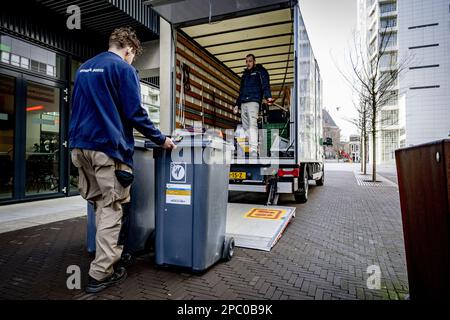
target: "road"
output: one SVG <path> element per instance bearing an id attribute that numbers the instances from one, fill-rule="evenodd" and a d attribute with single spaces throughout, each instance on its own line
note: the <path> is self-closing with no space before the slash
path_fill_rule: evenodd
<path id="1" fill-rule="evenodd" d="M 290 196 L 281 196 L 280 205 L 296 207 L 296 216 L 271 252 L 237 248 L 231 262 L 217 264 L 203 275 L 193 275 L 185 272 L 155 268 L 152 254 L 143 256 L 130 268 L 128 279 L 120 285 L 110 288 L 96 295 L 86 294 L 81 290 L 69 290 L 66 286 L 68 266 L 77 265 L 82 271 L 82 284 L 86 283 L 90 259 L 85 250 L 86 226 L 85 217 L 75 218 L 6 233 L 0 235 L 0 298 L 11 299 L 272 299 L 326 300 L 379 299 L 403 299 L 408 290 L 398 191 L 395 186 L 362 186 L 358 184 L 351 164 L 327 164 L 325 185 L 321 187 L 311 184 L 309 201 L 305 204 L 296 204 Z M 380 268 L 381 288 L 368 287 L 368 271 Z"/>

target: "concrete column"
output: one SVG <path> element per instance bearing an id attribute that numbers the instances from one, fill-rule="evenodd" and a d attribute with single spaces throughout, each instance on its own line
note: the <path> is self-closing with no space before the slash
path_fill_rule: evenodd
<path id="1" fill-rule="evenodd" d="M 160 105 L 161 103 L 160 125 L 161 131 L 166 134 L 170 134 L 173 129 L 174 116 L 173 107 L 172 85 L 173 81 L 173 64 L 174 58 L 171 25 L 160 17 L 160 91 Z"/>
<path id="2" fill-rule="evenodd" d="M 154 40 L 152 41 L 146 42 L 142 44 L 143 50 L 143 54 L 137 58 L 133 64 L 136 69 L 139 70 L 140 76 L 142 78 L 146 78 L 150 77 L 159 76 L 160 57 L 160 53 L 159 40 Z"/>

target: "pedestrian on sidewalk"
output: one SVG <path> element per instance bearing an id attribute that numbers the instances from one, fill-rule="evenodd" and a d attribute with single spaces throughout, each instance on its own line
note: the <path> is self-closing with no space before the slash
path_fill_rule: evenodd
<path id="1" fill-rule="evenodd" d="M 142 50 L 140 42 L 132 28 L 122 27 L 113 31 L 109 39 L 109 50 L 99 54 L 82 64 L 77 71 L 73 90 L 72 109 L 69 131 L 69 139 L 72 162 L 78 168 L 79 174 L 78 188 L 83 198 L 95 204 L 96 224 L 96 255 L 90 266 L 88 284 L 85 292 L 92 293 L 99 292 L 107 287 L 125 280 L 127 274 L 125 268 L 119 264 L 123 248 L 118 242 L 123 213 L 122 204 L 130 202 L 130 190 L 133 177 L 132 173 L 134 145 L 133 127 L 155 143 L 167 149 L 175 148 L 173 141 L 160 132 L 154 125 L 141 105 L 140 84 L 136 69 L 131 65 L 136 55 L 140 54 Z"/>

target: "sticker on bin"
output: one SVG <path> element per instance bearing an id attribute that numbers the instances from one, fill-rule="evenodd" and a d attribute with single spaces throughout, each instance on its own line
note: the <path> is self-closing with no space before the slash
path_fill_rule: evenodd
<path id="1" fill-rule="evenodd" d="M 245 214 L 245 218 L 265 219 L 272 220 L 279 220 L 283 217 L 286 212 L 286 210 L 276 209 L 253 208 L 250 211 Z"/>
<path id="2" fill-rule="evenodd" d="M 171 174 L 170 178 L 170 182 L 181 183 L 186 183 L 186 163 L 180 163 L 172 162 L 170 165 L 170 170 Z"/>
<path id="3" fill-rule="evenodd" d="M 170 204 L 191 205 L 191 185 L 189 184 L 166 184 L 166 204 Z"/>

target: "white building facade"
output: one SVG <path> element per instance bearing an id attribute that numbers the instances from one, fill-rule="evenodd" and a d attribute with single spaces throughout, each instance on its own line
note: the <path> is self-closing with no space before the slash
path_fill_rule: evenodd
<path id="1" fill-rule="evenodd" d="M 407 72 L 401 80 L 401 84 L 404 89 L 401 93 L 400 100 L 405 106 L 404 114 L 406 127 L 406 146 L 415 145 L 445 138 L 450 135 L 450 0 L 398 0 L 398 11 L 399 59 L 410 59 Z"/>
<path id="2" fill-rule="evenodd" d="M 395 149 L 441 139 L 450 136 L 450 0 L 358 0 L 358 27 L 360 36 L 372 54 L 372 58 L 376 57 L 377 45 L 388 32 L 388 43 L 386 50 L 390 57 L 381 61 L 380 72 L 386 71 L 390 68 L 398 68 L 398 64 L 407 61 L 406 67 L 399 79 L 396 87 L 392 88 L 392 98 L 382 110 L 379 115 L 380 120 L 377 137 L 377 163 L 393 163 L 395 159 Z M 373 144 L 370 140 L 369 151 Z"/>
<path id="3" fill-rule="evenodd" d="M 349 140 L 349 154 L 352 159 L 353 162 L 360 162 L 361 158 L 361 137 L 358 135 L 350 135 Z"/>
<path id="4" fill-rule="evenodd" d="M 371 63 L 375 60 L 379 54 L 379 48 L 382 47 L 384 54 L 380 61 L 379 72 L 387 72 L 398 67 L 398 23 L 397 19 L 398 13 L 398 0 L 358 0 L 358 27 L 363 49 L 363 54 L 370 56 Z M 390 99 L 378 114 L 379 119 L 377 137 L 377 163 L 393 163 L 395 160 L 395 150 L 403 145 L 405 141 L 405 131 L 404 122 L 401 121 L 401 112 L 399 104 L 399 82 L 391 88 Z M 372 150 L 373 141 L 369 141 L 369 150 Z M 372 161 L 372 155 L 368 158 Z"/>

